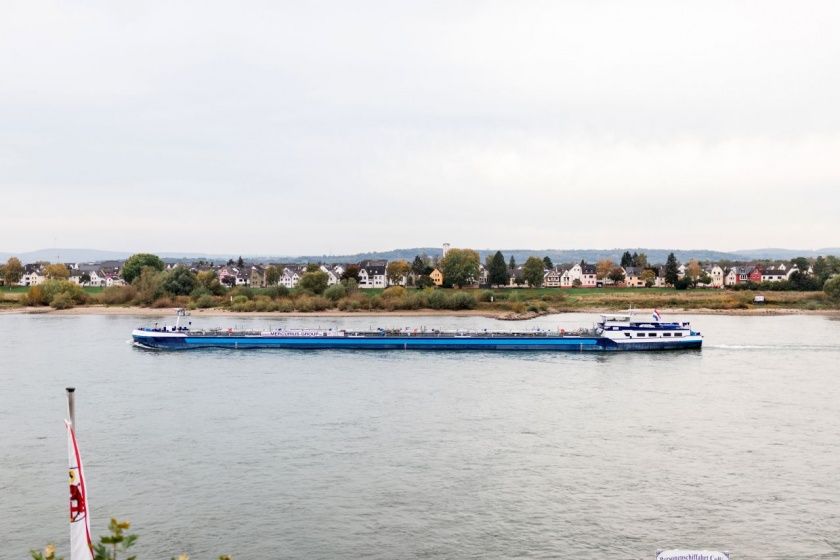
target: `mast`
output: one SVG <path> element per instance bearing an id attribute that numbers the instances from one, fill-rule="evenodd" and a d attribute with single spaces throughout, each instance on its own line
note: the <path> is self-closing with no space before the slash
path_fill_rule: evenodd
<path id="1" fill-rule="evenodd" d="M 75 432 L 76 427 L 75 408 L 75 401 L 74 399 L 75 387 L 67 387 L 66 392 L 68 401 L 69 417 L 72 427 Z"/>

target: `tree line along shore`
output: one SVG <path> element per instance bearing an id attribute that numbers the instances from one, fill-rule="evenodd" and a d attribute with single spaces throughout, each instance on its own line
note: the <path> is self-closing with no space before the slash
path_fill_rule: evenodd
<path id="1" fill-rule="evenodd" d="M 277 285 L 259 288 L 223 285 L 214 270 L 194 271 L 182 264 L 168 269 L 159 258 L 149 255 L 136 255 L 127 261 L 124 270 L 125 285 L 106 287 L 83 287 L 62 278 L 51 278 L 35 287 L 3 286 L 0 307 L 10 309 L 32 306 L 59 309 L 94 305 L 159 308 L 216 309 L 237 312 L 295 312 L 300 313 L 329 311 L 356 312 L 383 312 L 427 310 L 478 310 L 496 314 L 527 315 L 599 309 L 612 310 L 635 308 L 701 309 L 718 310 L 779 309 L 818 311 L 840 309 L 840 275 L 833 273 L 823 282 L 822 290 L 778 289 L 784 286 L 745 286 L 740 289 L 699 289 L 672 287 L 654 288 L 556 288 L 534 287 L 476 289 L 404 286 L 400 285 L 376 289 L 360 289 L 355 278 L 347 277 L 330 286 L 325 275 L 316 265 L 309 265 L 297 286 L 291 289 Z M 763 295 L 763 302 L 757 303 L 755 295 Z"/>

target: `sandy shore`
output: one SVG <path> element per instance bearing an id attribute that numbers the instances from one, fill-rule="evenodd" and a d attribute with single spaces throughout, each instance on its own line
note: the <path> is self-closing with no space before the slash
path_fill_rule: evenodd
<path id="1" fill-rule="evenodd" d="M 505 310 L 494 311 L 490 310 L 433 310 L 371 311 L 356 311 L 352 312 L 332 310 L 313 312 L 238 312 L 222 309 L 199 309 L 190 311 L 191 316 L 224 317 L 371 317 L 375 316 L 396 317 L 425 316 L 472 316 L 492 318 L 501 318 L 511 313 Z M 171 308 L 163 308 L 157 309 L 141 307 L 101 306 L 83 306 L 65 310 L 57 310 L 47 307 L 24 307 L 5 309 L 0 309 L 0 314 L 45 314 L 67 316 L 92 315 L 119 315 L 165 317 L 174 315 L 175 310 Z M 746 309 L 705 309 L 659 308 L 660 312 L 667 314 L 753 316 L 808 315 L 840 316 L 840 310 L 808 310 L 777 308 L 768 308 Z M 602 308 L 582 308 L 562 311 L 557 313 L 584 313 L 588 314 L 613 313 L 621 310 Z M 651 313 L 652 309 L 639 309 L 633 311 L 639 314 Z"/>

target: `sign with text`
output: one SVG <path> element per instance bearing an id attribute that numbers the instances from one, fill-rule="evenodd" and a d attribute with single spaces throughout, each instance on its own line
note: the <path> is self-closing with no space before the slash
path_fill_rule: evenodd
<path id="1" fill-rule="evenodd" d="M 657 551 L 656 560 L 730 560 L 730 553 L 726 552 L 705 550 L 695 550 L 671 549 Z"/>

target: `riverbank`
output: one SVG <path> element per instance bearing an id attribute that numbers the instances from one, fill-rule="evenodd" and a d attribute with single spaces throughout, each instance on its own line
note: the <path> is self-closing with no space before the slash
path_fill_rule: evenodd
<path id="1" fill-rule="evenodd" d="M 472 316 L 499 319 L 526 319 L 546 315 L 570 313 L 581 313 L 596 314 L 617 312 L 616 308 L 592 307 L 571 309 L 548 309 L 542 313 L 511 317 L 511 311 L 478 309 L 464 310 L 437 310 L 429 309 L 389 311 L 385 310 L 367 311 L 351 311 L 329 310 L 306 312 L 243 312 L 224 309 L 203 309 L 191 310 L 190 314 L 195 317 L 363 317 L 462 316 L 467 317 Z M 154 308 L 131 306 L 112 306 L 90 305 L 61 310 L 57 310 L 47 307 L 23 307 L 0 309 L 0 314 L 45 314 L 61 316 L 106 315 L 125 316 L 168 317 L 174 316 L 175 308 Z M 833 316 L 840 317 L 840 310 L 814 310 L 787 308 L 759 307 L 748 309 L 669 308 L 657 308 L 661 313 L 669 315 L 681 314 L 702 315 L 759 316 L 800 315 Z M 641 315 L 652 313 L 653 308 L 633 308 L 634 313 Z"/>
<path id="2" fill-rule="evenodd" d="M 761 291 L 697 289 L 693 290 L 612 288 L 590 289 L 527 288 L 484 290 L 454 290 L 450 289 L 420 290 L 397 288 L 385 290 L 360 290 L 340 298 L 328 298 L 300 290 L 258 289 L 235 288 L 220 296 L 175 296 L 144 299 L 133 287 L 108 289 L 96 294 L 78 294 L 45 304 L 46 297 L 34 300 L 22 293 L 4 294 L 0 302 L 0 313 L 50 313 L 70 315 L 101 314 L 160 316 L 170 314 L 173 308 L 189 308 L 196 316 L 337 317 L 366 316 L 477 316 L 513 320 L 521 320 L 549 314 L 621 312 L 631 308 L 643 314 L 655 309 L 668 313 L 747 315 L 803 314 L 832 315 L 840 314 L 840 305 L 821 291 Z"/>

